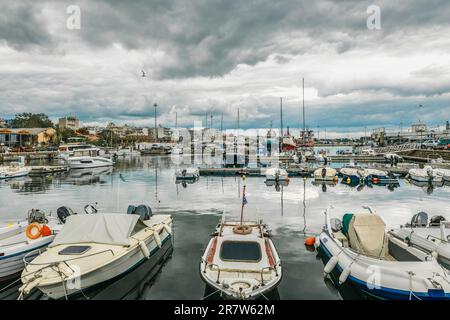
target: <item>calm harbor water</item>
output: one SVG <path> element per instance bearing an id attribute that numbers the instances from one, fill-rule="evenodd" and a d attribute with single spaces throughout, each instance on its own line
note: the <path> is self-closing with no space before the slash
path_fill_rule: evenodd
<path id="1" fill-rule="evenodd" d="M 131 157 L 118 159 L 116 166 L 112 169 L 80 170 L 59 175 L 43 177 L 31 177 L 0 182 L 0 220 L 12 218 L 23 218 L 32 207 L 55 213 L 59 206 L 68 206 L 81 213 L 85 204 L 97 202 L 101 212 L 125 212 L 129 204 L 149 204 L 155 213 L 171 213 L 174 218 L 175 241 L 173 253 L 164 264 L 153 270 L 144 265 L 123 279 L 98 289 L 88 298 L 117 299 L 200 299 L 205 296 L 205 286 L 199 275 L 199 260 L 221 215 L 239 216 L 241 201 L 242 181 L 240 177 L 202 177 L 194 184 L 176 184 L 174 175 L 176 168 L 169 157 Z M 312 179 L 292 178 L 288 186 L 278 188 L 266 186 L 263 177 L 247 177 L 247 195 L 248 204 L 245 209 L 246 219 L 261 217 L 273 229 L 273 239 L 283 263 L 284 274 L 276 295 L 281 299 L 340 299 L 341 295 L 323 278 L 323 264 L 314 251 L 310 252 L 303 244 L 306 236 L 319 234 L 324 220 L 323 211 L 331 204 L 340 212 L 361 211 L 361 205 L 370 205 L 382 216 L 388 226 L 394 227 L 409 221 L 413 214 L 423 210 L 432 215 L 440 214 L 450 219 L 450 187 L 422 188 L 401 180 L 399 188 L 391 189 L 381 186 L 354 188 L 340 184 L 333 186 L 313 185 Z M 14 286 L 0 293 L 0 298 L 17 298 Z M 36 294 L 31 298 L 43 298 Z"/>

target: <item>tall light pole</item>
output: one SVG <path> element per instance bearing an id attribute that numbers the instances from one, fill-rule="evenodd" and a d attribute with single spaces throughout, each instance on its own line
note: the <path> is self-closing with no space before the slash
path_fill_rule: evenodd
<path id="1" fill-rule="evenodd" d="M 365 126 L 364 142 L 364 143 L 368 142 L 366 141 L 367 139 L 367 126 Z"/>
<path id="2" fill-rule="evenodd" d="M 158 107 L 157 103 L 154 103 L 154 132 L 155 141 L 157 142 L 158 141 L 157 126 L 157 105 Z"/>

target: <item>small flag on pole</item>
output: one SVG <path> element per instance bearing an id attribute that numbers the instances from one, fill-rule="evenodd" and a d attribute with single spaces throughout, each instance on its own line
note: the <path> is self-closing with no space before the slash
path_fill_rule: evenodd
<path id="1" fill-rule="evenodd" d="M 244 193 L 243 198 L 243 205 L 246 205 L 248 202 Z"/>

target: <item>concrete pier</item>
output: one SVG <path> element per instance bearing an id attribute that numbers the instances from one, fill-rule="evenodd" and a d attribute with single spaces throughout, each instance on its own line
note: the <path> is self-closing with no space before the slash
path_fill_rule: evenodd
<path id="1" fill-rule="evenodd" d="M 0 153 L 0 163 L 15 161 L 18 161 L 21 156 L 25 157 L 25 161 L 28 162 L 31 160 L 51 160 L 55 158 L 58 154 L 58 152 L 56 151 L 39 151 L 35 152 L 22 152 Z"/>

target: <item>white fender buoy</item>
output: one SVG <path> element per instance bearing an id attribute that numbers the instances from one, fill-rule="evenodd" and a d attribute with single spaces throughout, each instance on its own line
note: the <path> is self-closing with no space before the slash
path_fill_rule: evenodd
<path id="1" fill-rule="evenodd" d="M 349 266 L 344 269 L 339 277 L 339 284 L 343 284 L 347 279 L 351 272 L 351 267 Z"/>
<path id="2" fill-rule="evenodd" d="M 162 243 L 160 238 L 159 235 L 158 231 L 155 230 L 154 233 L 154 238 L 156 243 L 159 248 L 163 247 L 162 246 Z"/>
<path id="3" fill-rule="evenodd" d="M 315 244 L 314 245 L 316 249 L 319 248 L 320 244 L 320 239 L 321 238 L 317 237 L 315 239 Z"/>
<path id="4" fill-rule="evenodd" d="M 163 224 L 163 226 L 166 231 L 169 235 L 172 235 L 172 231 L 171 227 L 167 224 Z"/>
<path id="5" fill-rule="evenodd" d="M 332 256 L 325 266 L 324 268 L 324 272 L 326 275 L 328 274 L 334 269 L 338 262 L 338 257 L 334 256 Z"/>
<path id="6" fill-rule="evenodd" d="M 145 258 L 149 259 L 150 257 L 150 253 L 144 241 L 140 241 L 142 242 L 139 242 L 139 245 L 142 252 Z"/>

